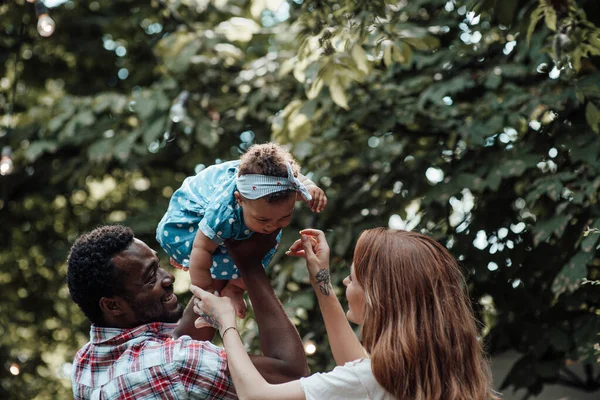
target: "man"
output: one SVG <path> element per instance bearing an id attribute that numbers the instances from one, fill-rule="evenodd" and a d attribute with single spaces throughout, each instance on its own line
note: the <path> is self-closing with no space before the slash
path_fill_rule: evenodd
<path id="1" fill-rule="evenodd" d="M 100 227 L 78 238 L 72 247 L 68 259 L 67 281 L 71 296 L 92 323 L 89 342 L 77 354 L 74 361 L 72 382 L 75 399 L 101 398 L 106 399 L 234 399 L 236 395 L 227 371 L 226 355 L 224 350 L 205 340 L 212 337 L 214 331 L 194 328 L 195 315 L 192 302 L 183 310 L 173 292 L 174 276 L 160 267 L 157 253 L 135 237 L 129 228 L 117 225 Z M 254 308 L 260 332 L 262 356 L 253 356 L 253 361 L 265 379 L 273 383 L 290 381 L 309 374 L 300 337 L 285 313 L 272 288 L 260 263 L 264 255 L 274 244 L 274 235 L 255 235 L 249 240 L 229 243 L 228 247 L 244 279 L 250 299 Z"/>

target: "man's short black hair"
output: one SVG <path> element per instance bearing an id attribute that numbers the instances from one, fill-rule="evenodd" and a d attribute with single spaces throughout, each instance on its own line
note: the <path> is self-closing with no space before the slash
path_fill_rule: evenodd
<path id="1" fill-rule="evenodd" d="M 67 275 L 68 287 L 73 301 L 77 304 L 92 323 L 99 324 L 105 322 L 98 302 L 103 297 L 110 297 L 121 294 L 123 290 L 123 283 L 120 281 L 118 271 L 112 260 L 114 256 L 126 249 L 133 241 L 134 237 L 133 231 L 127 227 L 119 225 L 108 225 L 99 227 L 88 233 L 83 234 L 76 240 L 71 249 L 67 261 L 68 268 Z"/>

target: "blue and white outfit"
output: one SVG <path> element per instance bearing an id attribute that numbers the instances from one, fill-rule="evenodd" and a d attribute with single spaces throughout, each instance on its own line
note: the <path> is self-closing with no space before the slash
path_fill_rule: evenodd
<path id="1" fill-rule="evenodd" d="M 233 193 L 238 190 L 245 198 L 254 199 L 279 191 L 291 189 L 299 191 L 310 199 L 305 187 L 293 176 L 286 178 L 257 175 L 244 175 L 238 178 L 240 160 L 210 166 L 194 176 L 186 178 L 180 188 L 173 194 L 167 211 L 157 227 L 156 239 L 171 258 L 171 264 L 186 271 L 189 267 L 189 259 L 193 243 L 198 230 L 219 245 L 212 255 L 211 275 L 213 279 L 229 280 L 240 278 L 240 273 L 229 255 L 224 244 L 225 239 L 246 240 L 254 233 L 245 225 L 242 210 Z M 268 265 L 276 251 L 277 245 L 264 256 L 263 267 Z M 276 238 L 278 244 L 281 237 L 281 231 Z M 288 165 L 288 175 L 292 168 Z"/>

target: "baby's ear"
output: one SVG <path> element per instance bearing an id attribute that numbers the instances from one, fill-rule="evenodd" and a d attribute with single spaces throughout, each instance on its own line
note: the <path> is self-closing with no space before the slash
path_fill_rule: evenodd
<path id="1" fill-rule="evenodd" d="M 243 200 L 243 198 L 239 192 L 235 190 L 234 195 L 236 199 L 238 204 L 242 204 Z"/>

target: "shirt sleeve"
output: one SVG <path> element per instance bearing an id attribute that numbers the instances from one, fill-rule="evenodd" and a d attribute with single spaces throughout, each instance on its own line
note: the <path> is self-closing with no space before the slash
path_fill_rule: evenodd
<path id="1" fill-rule="evenodd" d="M 349 366 L 339 366 L 329 373 L 317 373 L 305 378 L 301 378 L 300 383 L 307 400 L 327 399 L 336 400 L 349 400 L 356 399 L 356 400 L 369 398 L 366 390 L 357 376 Z"/>
<path id="2" fill-rule="evenodd" d="M 209 342 L 193 340 L 188 336 L 183 336 L 177 340 L 180 340 L 180 347 L 174 353 L 174 360 L 179 369 L 180 379 L 191 399 L 225 399 L 236 398 L 235 390 L 228 374 L 226 354 L 224 349 L 216 346 Z"/>
<path id="3" fill-rule="evenodd" d="M 223 244 L 224 240 L 233 237 L 233 232 L 236 221 L 236 217 L 233 210 L 233 206 L 229 203 L 228 199 L 221 196 L 215 196 L 210 202 L 205 211 L 204 217 L 202 219 L 199 224 L 199 230 L 210 239 L 214 242 L 219 245 Z"/>

